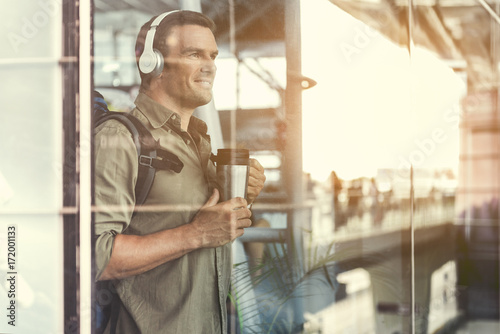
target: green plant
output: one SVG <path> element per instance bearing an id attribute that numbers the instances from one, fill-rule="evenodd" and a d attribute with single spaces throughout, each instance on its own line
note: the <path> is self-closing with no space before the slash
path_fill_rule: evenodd
<path id="1" fill-rule="evenodd" d="M 233 287 L 230 297 L 236 311 L 240 333 L 298 333 L 303 323 L 301 311 L 301 303 L 303 299 L 314 295 L 313 289 L 319 286 L 329 288 L 333 295 L 338 290 L 338 284 L 336 280 L 336 261 L 347 255 L 348 249 L 341 252 L 335 250 L 333 241 L 325 246 L 314 244 L 311 231 L 303 231 L 298 237 L 303 239 L 305 234 L 309 235 L 308 241 L 302 251 L 295 248 L 294 236 L 290 234 L 288 244 L 283 238 L 280 242 L 268 244 L 266 252 L 257 264 L 250 266 L 248 261 L 235 264 L 233 271 Z"/>

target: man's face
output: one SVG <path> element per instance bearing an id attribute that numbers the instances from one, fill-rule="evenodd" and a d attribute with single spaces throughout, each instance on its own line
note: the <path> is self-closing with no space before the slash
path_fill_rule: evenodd
<path id="1" fill-rule="evenodd" d="M 168 51 L 162 76 L 162 88 L 172 104 L 176 107 L 184 109 L 192 109 L 210 102 L 212 98 L 212 89 L 216 71 L 216 67 L 214 61 L 218 53 L 217 45 L 213 34 L 210 29 L 201 26 L 193 25 L 186 25 L 184 26 L 176 26 L 172 28 L 166 40 Z"/>

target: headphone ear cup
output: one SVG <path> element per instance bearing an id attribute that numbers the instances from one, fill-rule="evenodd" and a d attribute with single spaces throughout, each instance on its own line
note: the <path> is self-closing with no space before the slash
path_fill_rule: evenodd
<path id="1" fill-rule="evenodd" d="M 163 69 L 163 63 L 164 63 L 162 54 L 157 49 L 153 49 L 148 51 L 146 50 L 144 51 L 139 60 L 139 67 L 140 71 L 144 74 L 150 74 L 156 77 L 160 75 Z"/>
<path id="2" fill-rule="evenodd" d="M 141 56 L 139 60 L 139 68 L 141 72 L 145 74 L 149 74 L 155 77 L 159 76 L 163 70 L 164 64 L 164 60 L 162 54 L 156 48 L 148 52 L 146 50 Z"/>
<path id="3" fill-rule="evenodd" d="M 164 66 L 164 60 L 163 56 L 160 51 L 156 50 L 158 49 L 153 49 L 153 52 L 156 60 L 154 69 L 152 70 L 151 74 L 153 77 L 157 77 L 162 73 Z"/>
<path id="4" fill-rule="evenodd" d="M 144 50 L 139 59 L 139 67 L 140 71 L 144 74 L 149 74 L 153 71 L 156 66 L 156 57 L 153 50 Z"/>

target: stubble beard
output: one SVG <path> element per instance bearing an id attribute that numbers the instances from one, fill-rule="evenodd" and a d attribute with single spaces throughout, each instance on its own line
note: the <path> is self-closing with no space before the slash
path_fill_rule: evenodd
<path id="1" fill-rule="evenodd" d="M 199 107 L 206 105 L 211 102 L 213 93 L 209 92 L 205 93 L 199 92 L 195 93 L 194 92 L 191 96 L 185 97 L 182 101 L 182 106 L 188 108 L 195 110 L 198 106 Z"/>

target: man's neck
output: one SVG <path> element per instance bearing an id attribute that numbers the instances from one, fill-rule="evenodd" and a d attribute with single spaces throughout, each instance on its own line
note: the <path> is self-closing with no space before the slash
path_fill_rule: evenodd
<path id="1" fill-rule="evenodd" d="M 181 118 L 181 130 L 187 131 L 191 117 L 194 112 L 194 108 L 186 108 L 179 105 L 175 103 L 172 99 L 165 95 L 151 90 L 146 90 L 143 92 L 152 99 L 166 108 L 173 112 L 177 113 Z"/>

